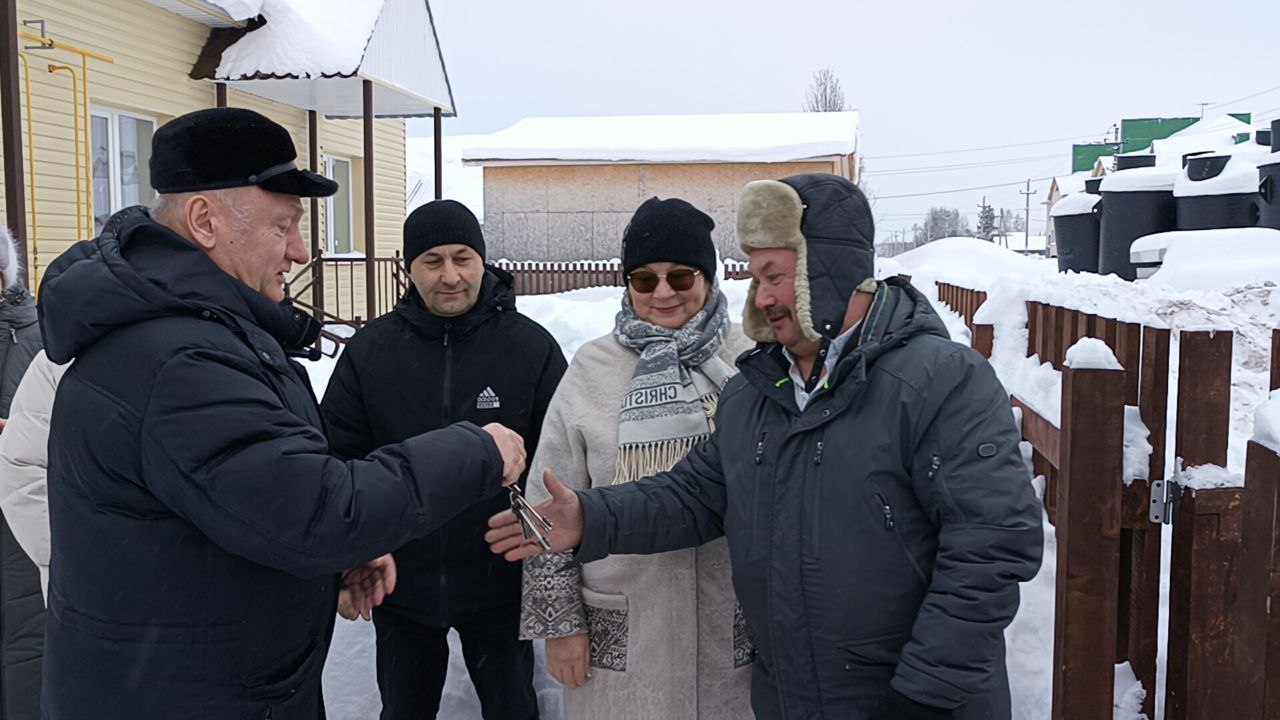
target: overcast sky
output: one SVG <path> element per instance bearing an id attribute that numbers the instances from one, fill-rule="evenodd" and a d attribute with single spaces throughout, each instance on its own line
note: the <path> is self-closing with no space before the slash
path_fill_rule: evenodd
<path id="1" fill-rule="evenodd" d="M 651 0 L 642 3 L 601 0 L 432 0 L 431 5 L 460 117 L 444 121 L 446 135 L 493 132 L 528 116 L 800 111 L 812 72 L 827 65 L 840 77 L 849 105 L 862 113 L 861 148 L 873 197 L 1016 182 L 1070 171 L 1070 140 L 969 153 L 884 157 L 1071 138 L 1100 140 L 1121 117 L 1199 116 L 1199 102 L 1229 103 L 1205 113 L 1253 111 L 1256 120 L 1280 117 L 1280 2 L 1225 0 L 1210 2 L 988 0 L 866 1 Z M 874 201 L 880 239 L 915 222 L 932 204 L 961 208 L 973 224 L 983 194 L 996 207 L 1023 208 L 1016 185 L 976 191 Z M 1032 232 L 1043 231 L 1045 182 L 1033 183 Z M 877 177 L 878 173 L 978 162 L 1007 163 L 974 169 L 940 169 Z M 410 134 L 430 135 L 430 122 L 411 121 Z"/>

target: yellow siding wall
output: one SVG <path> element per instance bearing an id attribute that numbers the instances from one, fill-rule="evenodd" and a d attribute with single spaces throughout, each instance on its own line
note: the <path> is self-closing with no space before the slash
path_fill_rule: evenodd
<path id="1" fill-rule="evenodd" d="M 208 28 L 140 0 L 18 0 L 18 20 L 44 19 L 49 37 L 111 57 L 114 63 L 88 60 L 90 106 L 105 107 L 153 117 L 159 125 L 176 116 L 215 104 L 215 89 L 212 83 L 187 78 L 209 32 Z M 30 61 L 31 117 L 24 108 L 24 167 L 26 163 L 26 128 L 34 127 L 37 248 L 28 247 L 32 277 L 74 242 L 92 234 L 88 168 L 80 162 L 81 208 L 77 210 L 76 116 L 70 76 L 65 72 L 49 73 L 48 64 L 65 64 L 82 73 L 81 58 L 73 53 L 60 49 L 24 51 Z M 389 255 L 400 247 L 400 229 L 405 213 L 405 126 L 402 120 L 380 120 L 375 123 L 377 254 Z M 299 154 L 299 165 L 308 165 L 307 112 L 232 89 L 228 104 L 255 109 L 289 129 Z M 319 135 L 322 153 L 333 152 L 360 162 L 363 152 L 361 122 L 322 120 Z M 357 169 L 352 196 L 358 214 L 364 200 Z M 32 228 L 30 180 L 27 176 L 28 229 Z M 358 278 L 359 312 L 363 313 L 363 276 Z M 363 249 L 362 224 L 358 225 L 357 245 Z M 19 63 L 20 87 L 24 81 Z M 82 142 L 79 157 L 86 152 Z"/>

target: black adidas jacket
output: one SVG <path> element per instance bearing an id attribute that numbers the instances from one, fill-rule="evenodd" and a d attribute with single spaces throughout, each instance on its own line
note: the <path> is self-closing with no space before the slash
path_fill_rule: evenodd
<path id="1" fill-rule="evenodd" d="M 429 314 L 415 289 L 410 289 L 393 310 L 357 332 L 340 357 L 321 406 L 334 453 L 343 458 L 359 458 L 383 445 L 464 420 L 483 426 L 495 421 L 521 434 L 531 458 L 536 447 L 546 409 L 567 365 L 557 342 L 544 328 L 516 311 L 512 276 L 498 268 L 488 267 L 477 304 L 462 317 L 442 318 Z M 398 571 L 397 588 L 383 606 L 435 626 L 454 625 L 470 614 L 506 605 L 519 605 L 521 566 L 491 553 L 483 539 L 489 517 L 509 504 L 504 491 L 467 509 L 431 535 L 409 543 L 395 553 Z"/>

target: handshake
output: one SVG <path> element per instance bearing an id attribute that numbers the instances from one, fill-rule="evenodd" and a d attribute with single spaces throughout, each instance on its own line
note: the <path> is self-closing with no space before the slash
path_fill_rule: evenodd
<path id="1" fill-rule="evenodd" d="M 396 584 L 396 566 L 392 555 L 387 554 L 343 573 L 338 608 L 339 615 L 348 620 L 354 620 L 359 617 L 369 621 L 373 608 L 381 604 L 385 597 L 393 592 Z M 514 486 L 525 470 L 527 463 L 525 446 L 522 436 L 498 423 L 492 423 L 481 428 L 491 436 L 502 458 L 503 464 L 502 486 L 509 487 Z"/>

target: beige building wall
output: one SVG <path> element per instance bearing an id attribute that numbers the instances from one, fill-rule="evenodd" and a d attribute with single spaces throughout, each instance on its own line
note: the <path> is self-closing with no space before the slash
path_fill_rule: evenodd
<path id="1" fill-rule="evenodd" d="M 743 258 L 735 237 L 737 195 L 747 182 L 758 179 L 774 179 L 805 172 L 841 173 L 841 162 L 821 161 L 780 163 L 629 164 L 484 167 L 485 234 L 490 258 L 556 261 L 619 258 L 622 233 L 632 214 L 643 201 L 651 197 L 683 198 L 712 217 L 717 225 L 712 235 L 723 258 Z"/>
<path id="2" fill-rule="evenodd" d="M 47 34 L 59 43 L 76 46 L 111 58 L 113 62 L 88 59 L 88 101 L 91 108 L 117 110 L 154 119 L 158 126 L 179 115 L 215 105 L 215 86 L 209 82 L 188 79 L 189 73 L 209 33 L 208 27 L 138 0 L 18 0 L 18 20 L 45 20 Z M 75 113 L 75 104 L 80 101 L 84 63 L 79 55 L 62 49 L 22 51 L 29 69 L 20 60 L 18 70 L 23 103 L 23 147 L 27 205 L 29 280 L 34 283 L 47 265 L 70 245 L 93 234 L 91 180 L 88 166 L 83 106 Z M 405 211 L 405 121 L 388 119 L 375 122 L 377 255 L 389 255 L 400 246 L 400 231 Z M 352 203 L 356 217 L 356 250 L 363 250 L 362 122 L 358 120 L 321 120 L 320 131 L 321 154 L 338 154 L 353 161 Z M 232 89 L 227 103 L 261 112 L 290 130 L 302 166 L 309 165 L 307 112 Z M 34 184 L 29 169 L 27 131 L 34 129 Z M 71 74 L 63 70 L 49 72 L 49 64 L 71 66 L 78 79 L 73 93 Z M 359 309 L 363 315 L 363 274 L 357 274 Z M 345 289 L 335 280 L 330 292 L 335 295 Z M 320 224 L 324 246 L 324 205 L 322 201 Z M 28 112 L 26 80 L 29 74 L 31 92 Z M 309 217 L 304 219 L 304 234 L 309 237 Z M 37 208 L 34 219 L 31 212 L 33 194 Z M 352 273 L 346 274 L 342 284 L 349 284 Z M 0 201 L 0 223 L 5 220 Z"/>

